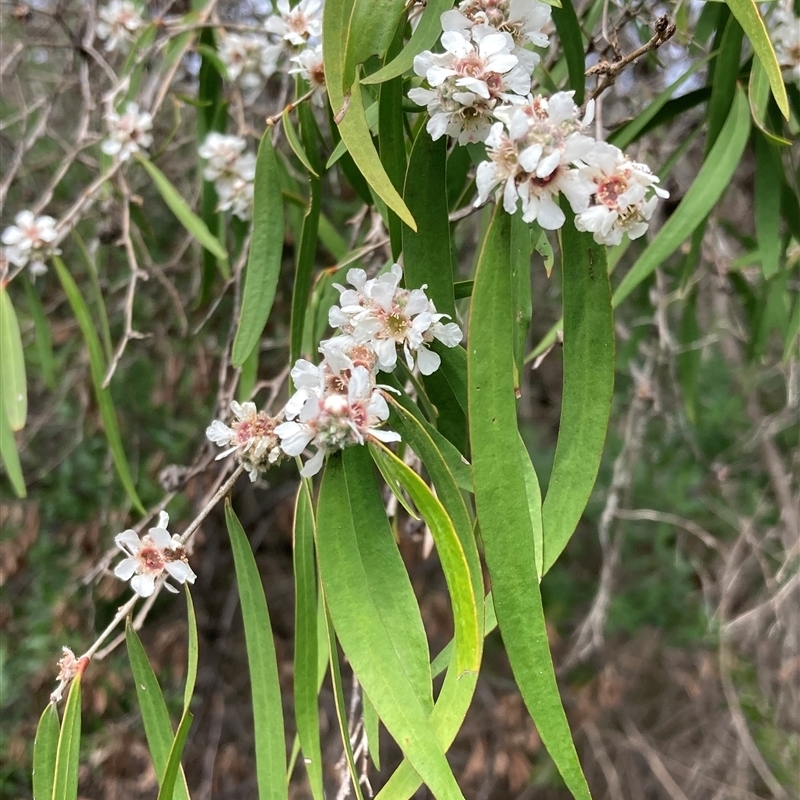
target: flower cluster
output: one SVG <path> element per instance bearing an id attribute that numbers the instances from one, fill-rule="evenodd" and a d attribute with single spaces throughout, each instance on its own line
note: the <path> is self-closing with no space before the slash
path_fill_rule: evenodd
<path id="1" fill-rule="evenodd" d="M 127 556 L 115 567 L 114 574 L 124 581 L 130 580 L 132 589 L 143 598 L 154 594 L 156 579 L 165 573 L 179 583 L 194 583 L 196 575 L 188 564 L 182 542 L 177 535 L 170 535 L 167 529 L 169 522 L 168 513 L 161 511 L 157 526 L 149 529 L 148 533 L 140 537 L 131 528 L 115 536 L 115 543 Z M 178 591 L 166 581 L 164 587 L 173 592 Z"/>
<path id="2" fill-rule="evenodd" d="M 235 419 L 228 425 L 219 420 L 214 420 L 206 431 L 207 438 L 219 446 L 225 448 L 217 457 L 217 461 L 235 452 L 237 460 L 244 465 L 252 481 L 256 480 L 259 472 L 280 461 L 283 454 L 279 448 L 275 428 L 282 418 L 273 418 L 263 411 L 257 411 L 255 404 L 251 402 L 239 403 L 234 401 L 229 405 Z"/>
<path id="3" fill-rule="evenodd" d="M 362 269 L 350 269 L 346 276 L 351 288 L 334 283 L 340 294 L 340 304 L 330 308 L 329 321 L 338 334 L 321 343 L 319 349 L 323 357 L 319 366 L 300 358 L 293 367 L 291 375 L 296 391 L 276 418 L 257 411 L 254 403 L 230 404 L 236 420 L 229 425 L 217 420 L 207 429 L 207 438 L 224 449 L 219 458 L 234 453 L 253 479 L 283 456 L 298 457 L 309 447 L 314 447 L 315 453 L 300 472 L 305 478 L 316 474 L 322 465 L 325 455 L 356 444 L 363 444 L 370 437 L 386 442 L 399 441 L 399 434 L 379 427 L 388 419 L 389 411 L 384 392 L 394 390 L 377 382 L 377 372 L 394 370 L 399 348 L 409 369 L 417 367 L 422 374 L 431 374 L 440 366 L 440 356 L 428 348 L 435 338 L 449 348 L 461 342 L 462 332 L 457 323 L 441 321 L 447 316 L 438 312 L 423 288 L 409 290 L 401 287 L 402 269 L 395 263 L 388 272 L 370 280 Z"/>
<path id="4" fill-rule="evenodd" d="M 251 152 L 245 152 L 246 141 L 241 137 L 210 132 L 198 150 L 199 155 L 207 162 L 203 174 L 205 180 L 213 182 L 218 196 L 218 207 L 220 211 L 231 210 L 233 214 L 243 220 L 249 220 L 252 214 L 256 160 L 256 156 Z"/>
<path id="5" fill-rule="evenodd" d="M 132 155 L 140 151 L 145 151 L 152 143 L 153 138 L 150 132 L 154 124 L 150 113 L 140 111 L 138 104 L 134 102 L 128 102 L 123 114 L 119 114 L 113 110 L 108 112 L 105 117 L 109 132 L 108 137 L 101 143 L 101 150 L 108 155 L 116 156 L 122 162 L 129 160 Z"/>
<path id="6" fill-rule="evenodd" d="M 282 48 L 278 45 L 271 44 L 264 36 L 255 33 L 239 35 L 234 33 L 228 33 L 220 43 L 218 52 L 221 60 L 225 66 L 229 80 L 237 82 L 247 93 L 260 91 L 265 81 L 275 73 Z"/>
<path id="7" fill-rule="evenodd" d="M 237 82 L 249 99 L 259 93 L 265 81 L 277 71 L 281 58 L 286 56 L 290 65 L 289 74 L 298 74 L 309 83 L 314 101 L 319 105 L 324 104 L 324 69 L 322 63 L 321 39 L 323 0 L 302 0 L 292 7 L 288 0 L 278 0 L 275 13 L 271 14 L 264 22 L 265 34 L 253 33 L 242 35 L 228 33 L 219 45 L 219 56 L 225 66 L 229 80 Z"/>
<path id="8" fill-rule="evenodd" d="M 23 210 L 15 216 L 14 225 L 7 227 L 0 238 L 4 246 L 3 255 L 12 264 L 21 268 L 27 266 L 33 278 L 48 271 L 44 260 L 51 255 L 62 252 L 53 246 L 57 237 L 56 220 L 49 216 L 37 216 L 29 210 Z"/>
<path id="9" fill-rule="evenodd" d="M 110 0 L 110 2 L 98 9 L 98 20 L 95 31 L 98 38 L 105 41 L 105 50 L 109 52 L 119 49 L 124 52 L 133 40 L 136 34 L 142 29 L 145 24 L 141 13 L 136 4 L 128 0 Z"/>
<path id="10" fill-rule="evenodd" d="M 800 89 L 800 19 L 794 13 L 793 6 L 791 0 L 785 0 L 769 18 L 771 29 L 770 34 L 778 61 L 784 73 L 785 82 L 793 81 Z"/>
<path id="11" fill-rule="evenodd" d="M 594 111 L 590 101 L 582 117 L 571 92 L 559 92 L 548 98 L 530 95 L 525 106 L 499 108 L 495 114 L 501 119 L 494 124 L 486 141 L 489 161 L 479 164 L 476 179 L 478 194 L 475 205 L 483 204 L 494 190 L 507 213 L 513 214 L 521 206 L 523 221 L 536 222 L 544 229 L 553 230 L 563 227 L 565 216 L 558 202 L 562 193 L 576 215 L 575 224 L 579 230 L 592 232 L 597 242 L 609 245 L 619 244 L 624 233 L 633 239 L 644 234 L 658 199 L 669 195 L 657 186 L 658 180 L 645 165 L 632 161 L 616 147 L 596 140 L 585 132 Z"/>
<path id="12" fill-rule="evenodd" d="M 441 18 L 443 33 L 440 41 L 446 52 L 441 54 L 425 51 L 414 58 L 414 72 L 425 79 L 431 88 L 414 88 L 409 93 L 409 98 L 419 105 L 426 106 L 430 116 L 426 129 L 434 140 L 446 134 L 457 139 L 460 144 L 483 141 L 488 136 L 498 108 L 507 105 L 520 105 L 531 91 L 532 72 L 539 59 L 537 54 L 522 47 L 528 43 L 546 47 L 548 40 L 543 30 L 550 17 L 550 7 L 537 0 L 463 0 L 457 9 L 444 13 Z"/>

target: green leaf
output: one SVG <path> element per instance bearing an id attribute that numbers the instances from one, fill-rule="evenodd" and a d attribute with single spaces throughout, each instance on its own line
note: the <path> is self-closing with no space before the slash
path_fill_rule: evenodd
<path id="1" fill-rule="evenodd" d="M 466 553 L 453 523 L 441 502 L 433 495 L 429 488 L 415 472 L 392 452 L 383 446 L 370 444 L 369 448 L 373 458 L 379 465 L 382 473 L 390 476 L 402 485 L 426 522 L 433 538 L 446 580 L 453 610 L 456 645 L 456 668 L 459 674 L 479 671 L 482 648 L 481 623 L 478 611 L 478 603 L 482 596 L 476 594 Z"/>
<path id="2" fill-rule="evenodd" d="M 748 104 L 743 92 L 739 87 L 729 115 L 717 140 L 694 181 L 678 206 L 621 282 L 613 296 L 613 304 L 615 308 L 624 299 L 680 246 L 702 222 L 729 185 L 732 176 L 739 164 L 747 142 L 750 128 L 750 118 Z"/>
<path id="3" fill-rule="evenodd" d="M 791 141 L 767 129 L 765 122 L 766 118 L 770 94 L 769 81 L 760 62 L 756 60 L 752 64 L 748 86 L 748 97 L 753 121 L 766 138 L 778 146 L 791 146 Z"/>
<path id="4" fill-rule="evenodd" d="M 754 53 L 761 64 L 768 78 L 772 93 L 781 112 L 785 118 L 789 120 L 789 103 L 780 67 L 763 19 L 760 14 L 755 0 L 725 0 L 728 6 L 749 39 L 752 45 Z"/>
<path id="5" fill-rule="evenodd" d="M 429 0 L 426 4 L 416 29 L 401 52 L 379 70 L 361 80 L 363 84 L 376 84 L 396 78 L 412 68 L 414 57 L 424 50 L 432 49 L 442 32 L 440 20 L 441 14 L 453 7 L 453 0 Z"/>
<path id="6" fill-rule="evenodd" d="M 225 500 L 225 516 L 233 553 L 243 619 L 253 704 L 257 782 L 260 800 L 285 800 L 289 797 L 286 780 L 286 759 L 282 703 L 276 656 L 269 614 L 262 584 L 255 558 L 243 529 L 231 506 L 230 499 Z"/>
<path id="7" fill-rule="evenodd" d="M 302 144 L 288 112 L 283 112 L 281 119 L 286 136 L 287 142 L 301 163 L 312 177 L 318 178 L 319 174 L 312 165 L 310 160 Z"/>
<path id="8" fill-rule="evenodd" d="M 150 753 L 160 786 L 165 775 L 174 741 L 172 725 L 160 686 L 140 639 L 129 618 L 126 622 L 126 643 L 138 701 Z M 177 784 L 172 795 L 172 800 L 188 800 L 189 796 L 184 775 Z"/>
<path id="9" fill-rule="evenodd" d="M 525 443 L 520 435 L 519 440 L 519 452 L 520 466 L 524 479 L 534 545 L 534 555 L 537 575 L 541 581 L 544 572 L 544 537 L 542 513 L 542 500 L 540 484 Z"/>
<path id="10" fill-rule="evenodd" d="M 103 349 L 106 358 L 109 362 L 113 355 L 113 348 L 107 312 L 103 296 L 98 273 L 96 259 L 90 253 L 77 229 L 73 227 L 71 234 L 77 248 L 78 253 L 86 268 L 87 273 L 90 279 L 92 290 L 91 302 L 100 321 L 100 332 Z"/>
<path id="11" fill-rule="evenodd" d="M 33 800 L 52 800 L 58 749 L 59 729 L 58 711 L 55 703 L 51 701 L 47 706 L 41 716 L 37 727 L 33 749 L 33 772 L 32 776 L 33 790 Z"/>
<path id="12" fill-rule="evenodd" d="M 187 604 L 188 654 L 187 674 L 186 683 L 184 691 L 184 713 L 188 711 L 194 691 L 197 673 L 199 648 L 198 639 L 197 623 L 194 606 L 188 584 L 185 584 L 185 591 Z"/>
<path id="13" fill-rule="evenodd" d="M 389 529 L 368 453 L 362 447 L 354 447 L 328 458 L 319 494 L 317 542 L 319 566 L 326 600 L 339 640 L 359 680 L 389 732 L 395 739 L 415 769 L 437 798 L 444 800 L 463 797 L 428 720 L 431 709 L 429 664 L 418 665 L 419 657 L 427 651 L 427 642 L 414 642 L 424 630 L 410 641 L 404 630 L 394 627 L 394 621 L 404 613 L 408 616 L 406 596 L 414 603 L 413 620 L 419 620 L 419 612 L 403 565 Z M 423 678 L 426 684 L 424 701 L 419 695 Z M 409 629 L 409 620 L 401 621 L 405 630 Z"/>
<path id="14" fill-rule="evenodd" d="M 136 154 L 139 162 L 149 174 L 166 205 L 188 232 L 207 250 L 221 261 L 227 261 L 227 253 L 219 241 L 211 232 L 205 222 L 192 211 L 188 204 L 158 167 L 149 160 L 140 154 Z"/>
<path id="15" fill-rule="evenodd" d="M 371 133 L 377 131 L 379 115 L 379 105 L 377 101 L 366 107 L 365 114 L 367 123 Z M 329 169 L 348 153 L 347 144 L 341 139 L 336 145 L 328 159 L 325 168 Z"/>
<path id="16" fill-rule="evenodd" d="M 86 304 L 74 280 L 59 256 L 55 255 L 52 259 L 59 278 L 82 333 L 88 350 L 91 376 L 95 394 L 113 461 L 121 482 L 131 502 L 139 513 L 144 514 L 145 510 L 136 492 L 120 436 L 115 410 L 110 390 L 102 387 L 105 369 L 100 342 Z"/>
<path id="17" fill-rule="evenodd" d="M 185 709 L 170 748 L 166 766 L 158 795 L 156 800 L 169 800 L 174 797 L 176 782 L 181 770 L 181 759 L 193 718 L 192 714 Z"/>
<path id="18" fill-rule="evenodd" d="M 781 195 L 777 188 L 785 180 L 780 152 L 767 138 L 757 133 L 754 137 L 755 141 L 755 227 L 764 278 L 768 279 L 778 272 L 783 251 L 780 227 Z"/>
<path id="19" fill-rule="evenodd" d="M 544 574 L 549 570 L 570 539 L 586 506 L 598 472 L 610 415 L 614 378 L 614 336 L 610 289 L 604 246 L 596 244 L 590 234 L 577 232 L 568 210 L 568 219 L 562 230 L 562 259 L 564 335 L 563 361 L 564 365 L 562 408 L 554 463 L 542 509 L 544 536 Z"/>
<path id="20" fill-rule="evenodd" d="M 26 489 L 15 438 L 14 434 L 9 424 L 1 391 L 0 393 L 0 456 L 5 467 L 7 476 L 16 495 L 21 498 L 26 497 Z"/>
<path id="21" fill-rule="evenodd" d="M 362 692 L 363 725 L 367 739 L 367 744 L 372 762 L 377 770 L 381 770 L 380 753 L 380 721 L 376 711 L 368 696 Z"/>
<path id="22" fill-rule="evenodd" d="M 383 58 L 396 35 L 405 11 L 406 0 L 349 0 L 344 4 L 351 7 L 347 45 L 344 55 L 343 89 L 354 80 L 357 65 L 362 64 L 371 56 L 376 55 Z"/>
<path id="23" fill-rule="evenodd" d="M 0 281 L 0 361 L 3 369 L 2 390 L 4 407 L 9 424 L 13 431 L 20 431 L 24 426 L 27 415 L 27 392 L 25 366 L 20 331 L 16 314 L 8 294 L 6 284 Z"/>
<path id="24" fill-rule="evenodd" d="M 448 314 L 455 319 L 455 306 L 448 202 L 446 193 L 442 191 L 446 178 L 447 141 L 444 136 L 434 142 L 423 125 L 414 140 L 405 177 L 404 200 L 419 224 L 416 231 L 403 227 L 403 249 L 405 285 L 412 289 L 427 284 L 427 295 L 435 304 L 438 312 Z"/>
<path id="25" fill-rule="evenodd" d="M 253 230 L 245 275 L 239 323 L 233 344 L 232 359 L 233 366 L 241 366 L 253 350 L 257 346 L 269 316 L 275 296 L 281 266 L 285 231 L 284 226 L 283 201 L 281 192 L 278 166 L 269 131 L 263 135 L 258 151 L 254 191 Z"/>
<path id="26" fill-rule="evenodd" d="M 364 800 L 358 776 L 358 771 L 354 757 L 345 703 L 344 692 L 336 638 L 329 614 L 325 614 L 329 662 L 331 667 L 331 682 L 334 698 L 337 720 L 351 784 L 356 800 Z M 362 696 L 366 695 L 362 688 Z"/>
<path id="27" fill-rule="evenodd" d="M 53 781 L 52 800 L 76 800 L 78 791 L 78 781 L 81 729 L 81 683 L 83 670 L 80 670 L 71 683 L 65 708 L 58 740 Z"/>
<path id="28" fill-rule="evenodd" d="M 575 91 L 574 100 L 577 105 L 582 105 L 584 101 L 585 79 L 585 48 L 579 20 L 571 0 L 567 0 L 561 6 L 553 9 L 552 16 L 561 45 L 563 49 L 569 75 L 569 88 Z"/>
<path id="29" fill-rule="evenodd" d="M 324 799 L 318 703 L 317 600 L 317 581 L 314 556 L 314 542 L 315 526 L 309 482 L 304 480 L 299 487 L 295 506 L 294 527 L 295 627 L 294 658 L 294 706 L 296 726 L 312 793 L 314 800 Z"/>
<path id="30" fill-rule="evenodd" d="M 294 364 L 301 355 L 305 325 L 308 308 L 319 233 L 321 202 L 321 192 L 320 181 L 312 177 L 309 182 L 309 204 L 303 221 L 299 247 L 297 251 L 297 262 L 292 300 L 290 331 L 290 363 Z"/>
<path id="31" fill-rule="evenodd" d="M 55 364 L 52 345 L 52 334 L 47 316 L 32 281 L 25 276 L 23 280 L 31 316 L 34 326 L 35 341 L 39 359 L 39 364 L 45 384 L 51 391 L 56 387 Z"/>
<path id="32" fill-rule="evenodd" d="M 508 469 L 510 459 L 519 447 L 513 375 L 513 337 L 511 291 L 511 218 L 498 206 L 485 237 L 478 261 L 469 324 L 469 415 L 476 503 L 497 617 L 514 676 L 544 744 L 574 797 L 585 800 L 590 797 L 560 700 L 548 644 L 535 561 L 535 543 L 524 475 L 520 469 Z"/>

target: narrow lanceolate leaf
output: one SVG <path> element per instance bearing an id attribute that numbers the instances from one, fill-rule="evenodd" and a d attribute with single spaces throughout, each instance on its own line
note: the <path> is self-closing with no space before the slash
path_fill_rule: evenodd
<path id="1" fill-rule="evenodd" d="M 53 353 L 51 328 L 47 316 L 38 294 L 31 281 L 26 276 L 23 280 L 31 316 L 34 324 L 35 341 L 39 359 L 39 363 L 44 381 L 49 390 L 54 390 L 56 386 L 55 361 Z"/>
<path id="2" fill-rule="evenodd" d="M 290 363 L 294 364 L 301 355 L 303 343 L 303 337 L 309 302 L 318 239 L 321 204 L 321 188 L 319 179 L 311 177 L 309 183 L 309 204 L 303 220 L 295 274 L 295 279 L 292 300 L 290 331 Z"/>
<path id="3" fill-rule="evenodd" d="M 129 619 L 126 624 L 126 643 L 138 701 L 150 753 L 158 780 L 161 786 L 167 768 L 174 738 L 169 715 L 160 686 L 140 639 Z M 189 796 L 185 778 L 181 774 L 181 779 L 177 783 L 171 796 L 171 800 L 188 800 Z"/>
<path id="4" fill-rule="evenodd" d="M 412 148 L 406 173 L 403 197 L 409 209 L 419 224 L 416 232 L 404 225 L 403 238 L 404 270 L 406 285 L 412 288 L 427 284 L 426 293 L 436 306 L 438 312 L 448 314 L 455 319 L 455 307 L 451 258 L 451 243 L 448 203 L 446 193 L 441 190 L 446 181 L 446 167 L 447 149 L 445 136 L 434 142 L 423 126 L 417 135 Z"/>
<path id="5" fill-rule="evenodd" d="M 240 367 L 258 344 L 271 310 L 275 295 L 281 266 L 285 228 L 279 169 L 269 132 L 263 135 L 258 151 L 254 191 L 253 230 L 244 281 L 240 319 L 233 345 L 232 364 Z"/>
<path id="6" fill-rule="evenodd" d="M 255 558 L 243 529 L 231 506 L 230 500 L 226 500 L 225 515 L 233 553 L 244 626 L 253 704 L 257 781 L 260 800 L 286 800 L 288 796 L 286 778 L 286 760 L 282 703 L 276 656 L 270 620 L 262 583 Z"/>
<path id="7" fill-rule="evenodd" d="M 55 702 L 50 702 L 40 717 L 34 741 L 33 756 L 33 800 L 52 800 L 59 735 L 59 722 L 57 708 Z"/>
<path id="8" fill-rule="evenodd" d="M 579 233 L 569 218 L 562 231 L 562 259 L 564 327 L 564 369 L 562 407 L 555 458 L 542 510 L 544 545 L 543 575 L 553 565 L 574 532 L 587 503 L 596 479 L 608 426 L 614 382 L 614 336 L 610 289 L 604 246 L 596 244 L 589 233 Z"/>
<path id="9" fill-rule="evenodd" d="M 518 451 L 521 471 L 523 475 L 526 489 L 526 495 L 531 523 L 534 545 L 534 555 L 537 574 L 540 580 L 544 573 L 544 536 L 542 514 L 542 501 L 541 490 L 538 478 L 526 446 L 521 436 L 518 440 Z"/>
<path id="10" fill-rule="evenodd" d="M 181 767 L 181 759 L 193 718 L 192 714 L 185 710 L 182 716 L 170 748 L 166 766 L 158 795 L 157 800 L 171 800 L 174 796 L 176 783 L 179 779 Z"/>
<path id="11" fill-rule="evenodd" d="M 479 258 L 472 298 L 469 335 L 469 414 L 476 502 L 487 565 L 490 573 L 497 618 L 515 678 L 545 746 L 574 797 L 583 800 L 590 797 L 560 699 L 548 643 L 535 560 L 535 544 L 523 473 L 515 467 L 519 445 L 513 375 L 513 338 L 511 292 L 511 219 L 501 208 L 497 209 L 487 232 Z"/>
<path id="12" fill-rule="evenodd" d="M 413 66 L 414 57 L 423 51 L 432 48 L 441 34 L 441 14 L 453 7 L 453 0 L 428 0 L 416 29 L 402 51 L 393 59 L 383 67 L 361 81 L 365 84 L 374 84 L 381 83 L 401 75 Z"/>
<path id="13" fill-rule="evenodd" d="M 572 0 L 565 0 L 560 7 L 555 7 L 552 12 L 552 17 L 561 43 L 563 48 L 569 76 L 569 87 L 575 91 L 574 99 L 576 104 L 581 105 L 584 99 L 585 81 L 585 51 L 580 23 L 573 5 Z"/>
<path id="14" fill-rule="evenodd" d="M 15 438 L 8 421 L 3 402 L 2 393 L 0 393 L 0 454 L 8 478 L 16 495 L 21 498 L 26 496 L 26 489 Z"/>
<path id="15" fill-rule="evenodd" d="M 395 29 L 390 19 L 382 20 L 380 33 L 373 40 L 368 36 L 361 36 L 357 44 L 354 35 L 354 16 L 359 4 L 348 0 L 331 0 L 325 4 L 323 19 L 323 35 L 326 45 L 324 52 L 325 72 L 329 98 L 339 132 L 354 162 L 373 191 L 411 228 L 417 227 L 414 220 L 383 167 L 374 145 L 366 118 L 361 88 L 356 75 L 355 50 L 374 50 L 388 31 L 387 48 Z M 370 13 L 370 23 L 364 23 L 365 28 L 375 22 L 380 23 L 380 18 Z M 399 4 L 390 1 L 393 9 Z"/>
<path id="16" fill-rule="evenodd" d="M 314 558 L 314 520 L 310 487 L 305 480 L 299 488 L 296 502 L 293 540 L 294 550 L 295 607 L 294 685 L 295 719 L 302 753 L 314 800 L 324 799 L 318 702 L 317 601 L 317 582 Z"/>
<path id="17" fill-rule="evenodd" d="M 137 494 L 122 443 L 113 402 L 109 389 L 103 387 L 105 368 L 101 345 L 86 303 L 70 273 L 59 256 L 53 256 L 52 260 L 61 283 L 81 331 L 88 350 L 91 376 L 97 402 L 113 461 L 121 482 L 133 505 L 143 515 L 145 510 Z"/>
<path id="18" fill-rule="evenodd" d="M 78 781 L 81 727 L 81 690 L 82 670 L 73 679 L 70 687 L 58 739 L 53 782 L 52 800 L 76 800 L 78 791 Z"/>
<path id="19" fill-rule="evenodd" d="M 18 321 L 5 284 L 0 283 L 0 360 L 3 372 L 2 381 L 3 401 L 8 421 L 13 431 L 20 431 L 24 426 L 27 415 L 27 396 L 26 377 L 22 343 Z"/>
<path id="20" fill-rule="evenodd" d="M 420 651 L 427 651 L 427 643 L 421 646 L 387 625 L 389 607 L 399 598 L 402 602 L 411 590 L 407 575 L 397 577 L 404 568 L 389 529 L 368 453 L 362 447 L 353 447 L 328 459 L 319 495 L 317 536 L 318 558 L 325 598 L 340 642 L 359 680 L 389 732 L 395 739 L 419 775 L 439 800 L 463 797 L 429 722 L 432 700 L 421 698 L 419 685 L 423 671 L 419 662 Z M 430 667 L 425 663 L 426 681 L 430 687 Z M 418 608 L 413 617 L 419 618 Z"/>
<path id="21" fill-rule="evenodd" d="M 750 117 L 748 104 L 742 89 L 738 88 L 729 115 L 717 140 L 694 181 L 678 206 L 621 282 L 613 297 L 613 303 L 615 307 L 624 299 L 680 246 L 702 222 L 729 185 L 732 176 L 739 164 L 747 142 L 750 128 Z"/>
<path id="22" fill-rule="evenodd" d="M 793 142 L 767 129 L 766 118 L 770 94 L 769 80 L 760 62 L 756 61 L 752 65 L 748 86 L 748 96 L 753 121 L 769 141 L 779 146 L 790 146 Z"/>
<path id="23" fill-rule="evenodd" d="M 437 495 L 452 522 L 464 553 L 472 584 L 472 592 L 476 598 L 482 598 L 484 589 L 480 560 L 470 518 L 461 492 L 448 463 L 430 434 L 432 430 L 428 428 L 411 412 L 397 401 L 393 421 L 402 421 L 403 436 L 423 462 L 436 490 Z M 450 746 L 462 724 L 473 697 L 477 676 L 475 672 L 461 673 L 456 665 L 460 658 L 455 651 L 459 646 L 456 640 L 456 647 L 450 647 L 445 661 L 449 668 L 430 718 L 430 724 L 442 749 L 446 751 Z M 422 780 L 406 759 L 386 783 L 378 796 L 382 800 L 404 800 L 414 795 Z M 479 609 L 479 637 L 484 637 L 482 608 Z"/>
<path id="24" fill-rule="evenodd" d="M 753 49 L 767 76 L 778 107 L 785 118 L 789 120 L 789 104 L 780 66 L 770 39 L 763 19 L 760 14 L 755 0 L 725 0 L 728 6 L 752 44 Z"/>
<path id="25" fill-rule="evenodd" d="M 204 221 L 194 213 L 184 199 L 158 167 L 145 157 L 137 154 L 138 160 L 149 174 L 166 205 L 188 232 L 207 250 L 217 258 L 223 261 L 227 260 L 227 253 L 217 238 L 213 235 Z"/>
<path id="26" fill-rule="evenodd" d="M 194 691 L 197 675 L 199 648 L 198 639 L 197 622 L 193 603 L 188 584 L 185 584 L 185 590 L 187 605 L 188 637 L 187 677 L 184 692 L 184 714 L 188 711 Z"/>

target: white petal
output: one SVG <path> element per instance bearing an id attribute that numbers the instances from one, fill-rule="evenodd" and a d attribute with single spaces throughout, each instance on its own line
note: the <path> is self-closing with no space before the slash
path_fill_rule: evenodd
<path id="1" fill-rule="evenodd" d="M 324 458 L 324 451 L 320 449 L 315 454 L 303 467 L 300 472 L 302 477 L 312 477 L 319 472 L 323 464 Z"/>
<path id="2" fill-rule="evenodd" d="M 417 352 L 417 363 L 420 373 L 424 375 L 430 375 L 438 369 L 441 363 L 441 359 L 439 355 L 422 345 Z"/>
<path id="3" fill-rule="evenodd" d="M 153 594 L 155 586 L 155 578 L 153 574 L 145 573 L 133 577 L 131 581 L 131 587 L 136 593 L 142 597 L 148 597 Z"/>
<path id="4" fill-rule="evenodd" d="M 196 575 L 188 564 L 183 561 L 179 560 L 177 561 L 169 562 L 165 565 L 165 569 L 174 579 L 180 583 L 194 583 L 196 579 Z"/>
<path id="5" fill-rule="evenodd" d="M 125 581 L 130 580 L 139 564 L 139 560 L 131 557 L 123 559 L 114 570 L 115 576 Z"/>
<path id="6" fill-rule="evenodd" d="M 115 543 L 122 549 L 134 554 L 138 553 L 141 548 L 141 542 L 139 536 L 131 528 L 115 536 Z"/>

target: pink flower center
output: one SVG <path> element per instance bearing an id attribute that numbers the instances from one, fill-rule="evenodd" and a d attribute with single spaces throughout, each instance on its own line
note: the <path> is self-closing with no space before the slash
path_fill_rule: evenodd
<path id="1" fill-rule="evenodd" d="M 617 206 L 619 196 L 625 192 L 627 188 L 627 182 L 620 176 L 614 175 L 599 183 L 597 190 L 597 199 L 603 204 L 609 207 L 613 208 Z"/>
<path id="2" fill-rule="evenodd" d="M 151 544 L 146 544 L 139 552 L 138 557 L 145 572 L 154 573 L 159 573 L 163 571 L 165 564 L 163 556 L 160 550 Z"/>

